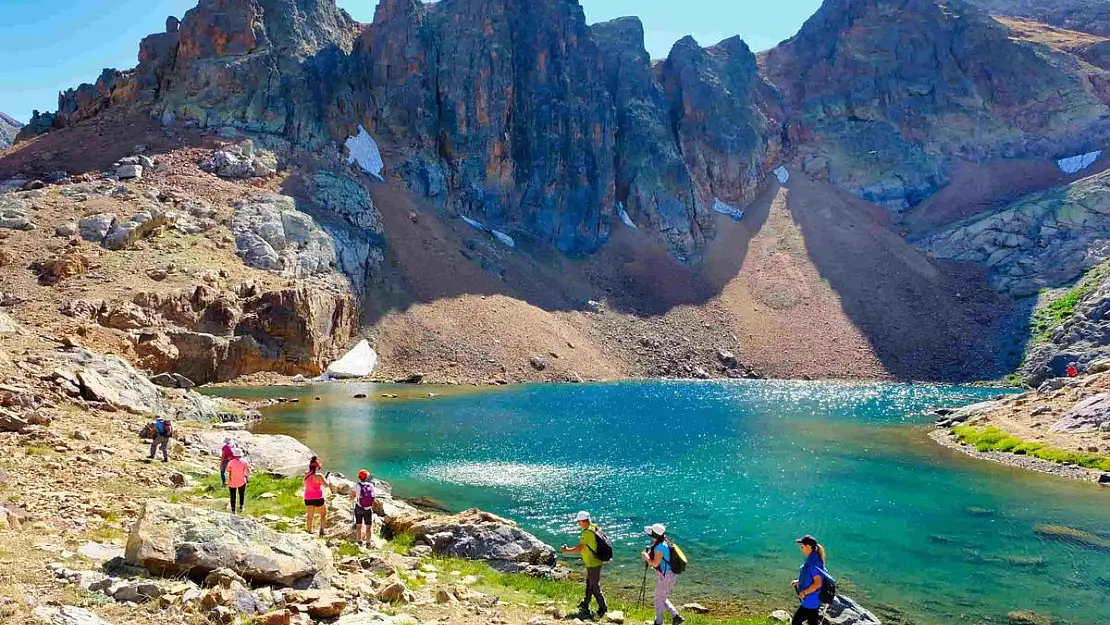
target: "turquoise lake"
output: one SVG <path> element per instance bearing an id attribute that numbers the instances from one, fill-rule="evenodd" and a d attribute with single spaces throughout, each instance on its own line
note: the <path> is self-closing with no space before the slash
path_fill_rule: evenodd
<path id="1" fill-rule="evenodd" d="M 1063 525 L 1110 539 L 1110 489 L 997 465 L 945 449 L 928 439 L 931 409 L 990 398 L 998 390 L 920 385 L 753 381 L 721 382 L 652 381 L 575 385 L 533 385 L 486 391 L 416 388 L 444 394 L 436 398 L 374 399 L 398 387 L 347 385 L 223 391 L 238 396 L 298 396 L 302 402 L 272 407 L 258 431 L 294 434 L 321 455 L 325 468 L 353 475 L 361 466 L 392 483 L 398 495 L 432 497 L 454 510 L 476 506 L 513 518 L 551 544 L 573 543 L 571 516 L 580 509 L 588 509 L 617 542 L 617 556 L 608 573 L 611 587 L 638 588 L 642 570 L 635 554 L 646 542 L 639 534 L 646 523 L 665 522 L 692 562 L 678 585 L 677 599 L 733 598 L 757 609 L 792 606 L 788 585 L 801 561 L 793 538 L 809 532 L 827 545 L 830 569 L 846 592 L 891 623 L 1005 623 L 1010 610 L 1031 610 L 1074 625 L 1110 621 L 1110 550 L 1039 537 L 1033 530 L 1039 524 Z M 369 393 L 371 399 L 352 399 L 354 393 Z"/>

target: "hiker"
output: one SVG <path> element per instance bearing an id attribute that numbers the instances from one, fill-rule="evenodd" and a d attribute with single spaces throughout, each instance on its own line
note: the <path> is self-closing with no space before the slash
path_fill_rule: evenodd
<path id="1" fill-rule="evenodd" d="M 1079 373 L 1077 363 L 1072 362 L 1067 365 L 1066 372 L 1067 377 L 1077 377 Z"/>
<path id="2" fill-rule="evenodd" d="M 173 429 L 172 422 L 168 419 L 158 416 L 153 423 L 153 436 L 148 457 L 150 461 L 155 459 L 157 449 L 160 448 L 162 453 L 163 462 L 168 462 L 168 448 L 169 442 L 173 435 Z"/>
<path id="3" fill-rule="evenodd" d="M 606 560 L 611 557 L 611 548 L 608 544 L 608 540 L 596 525 L 592 523 L 590 513 L 581 510 L 576 516 L 576 521 L 581 529 L 580 541 L 573 549 L 564 544 L 561 548 L 562 553 L 580 553 L 586 570 L 585 598 L 579 607 L 583 615 L 589 615 L 590 611 L 589 607 L 591 598 L 596 598 L 598 606 L 598 618 L 603 617 L 607 610 L 607 606 L 600 583 L 602 567 Z M 599 545 L 603 541 L 608 549 L 608 558 L 599 557 Z"/>
<path id="4" fill-rule="evenodd" d="M 320 516 L 319 527 L 319 536 L 323 537 L 327 514 L 326 503 L 323 492 L 323 488 L 326 484 L 326 478 L 318 473 L 322 465 L 314 455 L 310 460 L 309 469 L 304 478 L 304 500 L 307 511 L 306 528 L 308 533 L 313 533 L 313 520 L 316 515 Z"/>
<path id="5" fill-rule="evenodd" d="M 228 461 L 226 470 L 227 474 L 227 482 L 232 514 L 242 513 L 245 502 L 245 494 L 251 471 L 249 465 L 243 458 L 243 451 L 238 448 L 232 448 L 232 458 Z M 239 501 L 238 512 L 236 508 L 236 493 Z"/>
<path id="6" fill-rule="evenodd" d="M 226 478 L 227 467 L 233 456 L 233 452 L 234 448 L 233 441 L 230 437 L 225 437 L 223 442 L 224 442 L 221 452 L 221 463 L 220 467 L 221 481 L 223 485 L 227 486 L 227 476 Z"/>
<path id="7" fill-rule="evenodd" d="M 654 596 L 655 617 L 654 625 L 663 625 L 666 611 L 672 614 L 672 625 L 679 625 L 685 621 L 669 600 L 669 596 L 677 581 L 677 575 L 672 566 L 673 556 L 671 544 L 666 535 L 666 529 L 665 525 L 657 523 L 644 528 L 645 533 L 653 539 L 653 543 L 642 552 L 641 556 L 647 566 L 654 568 L 657 574 Z"/>
<path id="8" fill-rule="evenodd" d="M 373 532 L 373 509 L 375 494 L 372 478 L 367 470 L 363 469 L 358 472 L 358 482 L 352 490 L 351 495 L 354 505 L 353 511 L 355 532 L 355 542 L 366 545 L 370 545 Z"/>
<path id="9" fill-rule="evenodd" d="M 819 625 L 821 618 L 820 612 L 821 602 L 820 594 L 824 582 L 828 575 L 825 569 L 825 550 L 812 535 L 806 535 L 795 540 L 806 559 L 800 568 L 798 580 L 793 580 L 791 584 L 800 602 L 799 606 L 792 619 L 792 625 L 801 625 L 805 622 L 809 625 Z"/>

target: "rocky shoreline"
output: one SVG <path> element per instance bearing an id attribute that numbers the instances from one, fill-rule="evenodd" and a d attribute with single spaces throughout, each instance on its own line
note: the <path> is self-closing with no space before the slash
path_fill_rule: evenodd
<path id="1" fill-rule="evenodd" d="M 931 439 L 943 446 L 976 458 L 1024 469 L 1082 481 L 1097 481 L 1102 472 L 1073 465 L 1069 466 L 1032 457 L 997 451 L 980 452 L 973 446 L 963 443 L 948 429 L 936 429 L 928 434 Z"/>

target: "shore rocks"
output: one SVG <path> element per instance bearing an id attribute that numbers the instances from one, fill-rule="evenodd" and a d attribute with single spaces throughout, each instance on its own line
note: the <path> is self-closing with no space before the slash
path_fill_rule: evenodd
<path id="1" fill-rule="evenodd" d="M 1103 424 L 1110 422 L 1110 393 L 1099 393 L 1081 401 L 1069 410 L 1055 423 L 1049 428 L 1049 432 L 1060 432 L 1064 431 L 1079 432 L 1090 432 L 1099 431 Z"/>
<path id="2" fill-rule="evenodd" d="M 127 563 L 146 568 L 158 574 L 205 573 L 224 568 L 231 569 L 249 581 L 284 586 L 304 585 L 322 581 L 334 573 L 329 549 L 313 537 L 280 533 L 247 518 L 191 506 L 171 504 L 150 499 L 145 505 L 129 536 L 126 551 Z"/>
<path id="3" fill-rule="evenodd" d="M 306 471 L 310 460 L 315 453 L 296 439 L 285 435 L 273 435 L 255 434 L 244 431 L 232 434 L 238 445 L 248 457 L 253 470 L 270 473 L 284 477 L 300 475 Z M 223 439 L 228 435 L 222 432 L 205 431 L 191 434 L 188 439 L 189 444 L 197 446 L 214 456 L 219 456 L 223 445 Z"/>
<path id="4" fill-rule="evenodd" d="M 855 602 L 847 595 L 838 594 L 828 607 L 823 620 L 830 625 L 881 625 L 881 621 L 873 614 Z"/>
<path id="5" fill-rule="evenodd" d="M 940 417 L 936 422 L 937 427 L 951 427 L 965 422 L 977 416 L 988 413 L 1002 407 L 1003 403 L 1001 401 L 991 400 L 968 405 L 951 412 L 951 413 Z"/>
<path id="6" fill-rule="evenodd" d="M 453 516 L 423 514 L 386 519 L 386 523 L 395 534 L 407 533 L 428 544 L 436 554 L 478 560 L 496 561 L 518 565 L 551 565 L 555 560 L 555 550 L 532 535 L 521 529 L 513 522 L 477 509 L 472 509 Z"/>

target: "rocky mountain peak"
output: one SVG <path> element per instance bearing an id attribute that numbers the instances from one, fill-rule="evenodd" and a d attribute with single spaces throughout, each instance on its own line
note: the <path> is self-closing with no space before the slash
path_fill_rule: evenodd
<path id="1" fill-rule="evenodd" d="M 0 111 L 0 149 L 5 149 L 11 147 L 16 136 L 23 125 L 22 123 Z"/>

